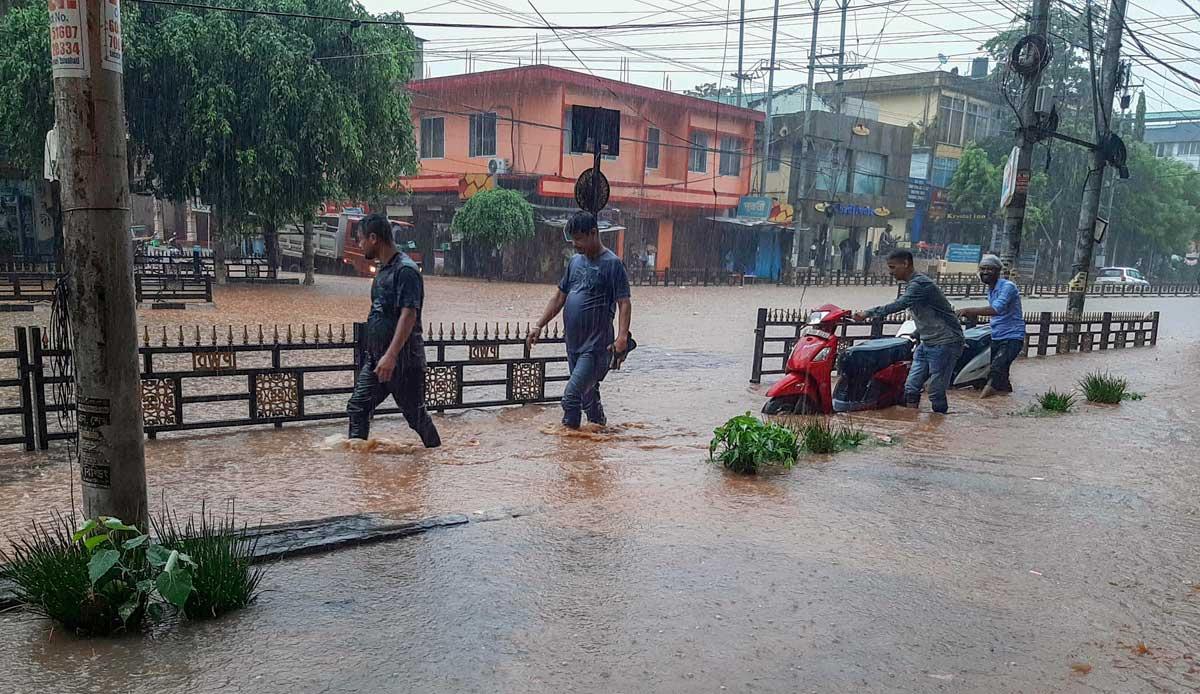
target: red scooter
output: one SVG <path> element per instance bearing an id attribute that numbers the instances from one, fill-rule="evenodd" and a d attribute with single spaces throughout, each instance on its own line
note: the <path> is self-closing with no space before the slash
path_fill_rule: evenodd
<path id="1" fill-rule="evenodd" d="M 883 408 L 903 402 L 903 391 L 912 358 L 915 327 L 910 321 L 902 327 L 897 337 L 875 339 L 859 343 L 845 352 L 838 365 L 839 349 L 838 325 L 851 318 L 851 311 L 827 303 L 813 310 L 786 362 L 786 375 L 767 391 L 768 401 L 761 410 L 766 414 L 821 414 Z M 839 372 L 838 388 L 833 388 L 832 375 L 836 365 Z"/>

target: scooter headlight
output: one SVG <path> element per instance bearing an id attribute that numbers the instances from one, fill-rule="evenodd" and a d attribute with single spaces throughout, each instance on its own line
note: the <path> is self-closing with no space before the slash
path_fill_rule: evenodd
<path id="1" fill-rule="evenodd" d="M 826 361 L 829 357 L 831 352 L 830 347 L 824 347 L 817 353 L 813 360 L 814 363 L 822 362 Z"/>

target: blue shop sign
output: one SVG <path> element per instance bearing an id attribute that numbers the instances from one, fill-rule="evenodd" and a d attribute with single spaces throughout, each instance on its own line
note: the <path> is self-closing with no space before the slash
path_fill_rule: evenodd
<path id="1" fill-rule="evenodd" d="M 743 196 L 739 201 L 737 209 L 737 218 L 760 219 L 769 219 L 774 200 L 768 196 Z"/>
<path id="2" fill-rule="evenodd" d="M 982 250 L 980 245 L 965 244 L 948 244 L 946 252 L 946 260 L 949 262 L 972 263 L 978 263 L 982 255 Z"/>

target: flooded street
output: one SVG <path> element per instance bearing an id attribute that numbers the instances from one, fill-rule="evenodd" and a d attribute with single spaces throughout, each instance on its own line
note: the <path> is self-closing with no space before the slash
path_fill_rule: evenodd
<path id="1" fill-rule="evenodd" d="M 182 513 L 235 502 L 242 520 L 273 522 L 366 512 L 408 517 L 510 509 L 523 515 L 272 566 L 259 604 L 213 623 L 187 623 L 143 636 L 85 642 L 21 613 L 0 614 L 0 693 L 193 692 L 1183 692 L 1200 689 L 1199 455 L 1200 313 L 1195 299 L 1089 299 L 1088 310 L 1163 311 L 1159 347 L 1025 360 L 1014 365 L 1015 396 L 982 401 L 972 392 L 951 393 L 951 417 L 897 410 L 856 414 L 852 423 L 893 440 L 834 457 L 809 456 L 791 471 L 736 478 L 706 460 L 711 429 L 736 414 L 759 411 L 767 387 L 748 384 L 756 307 L 809 307 L 831 301 L 858 309 L 894 298 L 895 288 L 633 288 L 633 331 L 640 348 L 603 384 L 610 429 L 576 435 L 561 432 L 557 405 L 435 415 L 446 446 L 425 452 L 400 417 L 379 418 L 372 433 L 395 444 L 364 454 L 325 444 L 345 423 L 166 434 L 146 445 L 150 494 Z M 368 281 L 320 276 L 318 287 L 230 287 L 217 290 L 216 307 L 139 313 L 152 335 L 166 326 L 341 325 L 366 318 Z M 424 323 L 535 321 L 553 287 L 430 277 Z M 72 474 L 60 445 L 46 454 L 0 453 L 0 525 L 10 534 L 53 509 L 70 509 Z M 1145 399 L 1051 418 L 1019 415 L 1048 386 L 1065 389 L 1096 368 L 1124 376 Z M 0 315 L 0 334 L 10 336 L 12 325 L 47 324 L 48 309 Z M 1025 311 L 1062 310 L 1066 300 L 1026 300 Z"/>

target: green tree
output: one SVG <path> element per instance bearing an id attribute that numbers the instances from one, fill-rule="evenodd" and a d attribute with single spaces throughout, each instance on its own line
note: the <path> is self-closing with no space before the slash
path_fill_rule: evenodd
<path id="1" fill-rule="evenodd" d="M 0 141 L 8 145 L 7 162 L 29 176 L 42 169 L 45 135 L 54 125 L 53 86 L 49 58 L 49 37 L 47 8 L 45 3 L 18 0 L 0 19 L 0 61 Z"/>
<path id="2" fill-rule="evenodd" d="M 324 21 L 131 5 L 124 8 L 126 112 L 131 144 L 130 159 L 144 165 L 146 184 L 159 196 L 179 200 L 197 195 L 214 206 L 214 253 L 222 254 L 221 234 L 253 225 L 263 228 L 271 254 L 275 252 L 275 230 L 284 223 L 313 221 L 318 203 L 331 198 L 380 199 L 400 176 L 415 170 L 416 154 L 407 93 L 400 87 L 410 79 L 417 50 L 412 32 L 405 26 Z M 46 5 L 20 0 L 0 22 L 0 139 L 16 144 L 9 156 L 30 173 L 40 168 L 44 138 L 54 119 Z M 365 20 L 372 16 L 355 0 L 245 0 L 241 8 Z M 399 13 L 385 16 L 401 22 Z"/>
<path id="3" fill-rule="evenodd" d="M 498 249 L 518 241 L 530 238 L 534 233 L 533 207 L 519 192 L 506 189 L 494 189 L 480 192 L 471 197 L 454 215 L 451 225 L 452 231 L 462 234 L 465 241 L 489 248 Z"/>
<path id="4" fill-rule="evenodd" d="M 142 12 L 146 31 L 162 38 L 130 52 L 135 68 L 127 77 L 127 88 L 141 114 L 132 120 L 134 137 L 149 164 L 149 175 L 164 195 L 177 198 L 197 193 L 216 208 L 219 229 L 252 221 L 262 228 L 269 256 L 277 263 L 277 228 L 296 221 L 309 233 L 318 203 L 332 197 L 379 198 L 399 176 L 415 169 L 415 148 L 406 92 L 398 88 L 411 77 L 416 42 L 406 27 L 341 23 L 224 13 L 189 13 L 155 9 Z M 361 5 L 349 0 L 255 0 L 247 8 L 359 19 L 371 18 Z"/>
<path id="5" fill-rule="evenodd" d="M 964 151 L 948 188 L 948 199 L 955 212 L 967 214 L 985 214 L 991 217 L 998 211 L 1001 185 L 1002 172 L 989 161 L 987 153 L 980 147 L 972 142 Z"/>
<path id="6" fill-rule="evenodd" d="M 699 85 L 691 89 L 684 90 L 684 95 L 706 98 L 731 97 L 736 96 L 737 90 L 735 86 L 724 86 L 718 87 L 717 83 L 713 82 Z"/>

